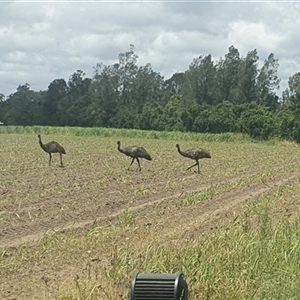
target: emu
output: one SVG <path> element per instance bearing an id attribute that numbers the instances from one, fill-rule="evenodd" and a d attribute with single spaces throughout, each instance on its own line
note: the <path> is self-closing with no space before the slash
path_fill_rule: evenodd
<path id="1" fill-rule="evenodd" d="M 206 158 L 211 158 L 211 157 L 210 153 L 206 150 L 201 148 L 195 148 L 184 151 L 181 151 L 180 148 L 179 144 L 176 144 L 178 151 L 181 155 L 185 157 L 190 158 L 196 161 L 197 162 L 193 165 L 187 168 L 187 170 L 188 170 L 195 166 L 198 166 L 198 173 L 200 173 L 199 160 L 199 159 Z"/>
<path id="2" fill-rule="evenodd" d="M 62 154 L 66 154 L 65 150 L 61 145 L 54 141 L 48 142 L 50 143 L 44 144 L 42 143 L 40 134 L 38 135 L 39 143 L 40 145 L 43 150 L 49 154 L 49 166 L 51 165 L 52 155 L 52 153 L 59 153 L 60 155 L 60 166 L 63 167 L 62 156 Z"/>
<path id="3" fill-rule="evenodd" d="M 147 160 L 151 161 L 152 159 L 148 152 L 142 147 L 137 146 L 133 146 L 127 147 L 123 149 L 119 148 L 121 147 L 121 144 L 119 140 L 117 143 L 119 151 L 127 156 L 131 157 L 132 159 L 132 160 L 128 169 L 128 171 L 136 158 L 139 168 L 139 171 L 141 171 L 141 168 L 139 158 L 143 158 Z"/>

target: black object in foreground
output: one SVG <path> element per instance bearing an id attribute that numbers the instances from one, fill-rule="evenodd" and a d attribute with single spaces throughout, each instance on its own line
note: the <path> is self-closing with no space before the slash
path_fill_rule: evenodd
<path id="1" fill-rule="evenodd" d="M 129 300 L 188 300 L 188 287 L 182 273 L 168 274 L 161 274 L 136 273 L 132 281 L 131 286 L 129 290 Z"/>

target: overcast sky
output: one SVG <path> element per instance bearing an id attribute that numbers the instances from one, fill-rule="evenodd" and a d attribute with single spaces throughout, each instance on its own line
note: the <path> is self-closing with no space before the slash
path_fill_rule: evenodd
<path id="1" fill-rule="evenodd" d="M 147 63 L 151 63 L 153 70 L 160 73 L 166 80 L 176 72 L 186 71 L 193 59 L 201 55 L 211 54 L 214 60 L 224 57 L 232 44 L 239 50 L 241 56 L 246 56 L 247 52 L 256 49 L 262 63 L 272 52 L 279 61 L 279 76 L 281 80 L 281 90 L 286 89 L 288 78 L 300 70 L 300 1 L 244 1 L 96 1 L 0 1 L 0 93 L 7 95 L 15 92 L 18 86 L 28 83 L 34 91 L 47 90 L 49 83 L 58 78 L 63 78 L 67 81 L 76 70 L 83 70 L 89 78 L 92 78 L 95 65 L 100 62 L 110 65 L 118 61 L 118 55 L 129 50 L 129 45 L 133 44 L 138 57 L 138 65 L 143 66 Z"/>

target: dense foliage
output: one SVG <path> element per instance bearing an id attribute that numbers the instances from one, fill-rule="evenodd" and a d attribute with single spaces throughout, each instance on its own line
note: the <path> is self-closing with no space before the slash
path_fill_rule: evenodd
<path id="1" fill-rule="evenodd" d="M 56 79 L 50 83 L 46 91 L 33 91 L 27 83 L 18 87 L 16 92 L 6 97 L 0 93 L 0 121 L 7 125 L 34 125 L 133 128 L 140 129 L 220 133 L 225 132 L 233 132 L 248 133 L 252 138 L 267 139 L 273 135 L 300 142 L 300 71 L 290 77 L 287 88 L 280 99 L 277 95 L 280 80 L 277 75 L 279 64 L 273 53 L 269 55 L 260 69 L 257 49 L 249 51 L 245 57 L 241 56 L 237 48 L 231 46 L 225 57 L 213 62 L 211 55 L 197 57 L 191 63 L 187 71 L 183 73 L 175 73 L 171 78 L 166 80 L 158 73 L 153 70 L 151 64 L 137 66 L 138 57 L 132 45 L 127 52 L 120 54 L 118 63 L 109 66 L 99 63 L 95 66 L 93 78 L 86 78 L 84 72 L 79 70 L 72 74 L 67 82 L 63 79 Z"/>

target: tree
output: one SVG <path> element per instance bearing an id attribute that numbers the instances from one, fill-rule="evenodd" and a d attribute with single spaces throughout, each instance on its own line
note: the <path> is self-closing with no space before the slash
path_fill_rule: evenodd
<path id="1" fill-rule="evenodd" d="M 216 69 L 210 55 L 206 56 L 199 56 L 198 58 L 194 59 L 185 75 L 187 80 L 186 90 L 184 96 L 190 97 L 189 96 L 190 93 L 192 97 L 199 104 L 205 103 L 210 105 L 215 104 L 215 90 L 216 84 L 215 80 L 216 76 Z"/>
<path id="2" fill-rule="evenodd" d="M 115 128 L 126 128 L 130 129 L 134 128 L 138 128 L 138 119 L 137 121 L 138 115 L 133 112 L 129 109 L 121 109 L 123 110 L 119 110 L 115 116 L 111 119 L 111 122 Z"/>
<path id="3" fill-rule="evenodd" d="M 79 106 L 84 112 L 89 103 L 88 101 L 89 97 L 84 97 L 88 93 L 91 80 L 90 78 L 84 78 L 85 74 L 82 70 L 78 70 L 70 76 L 66 89 L 66 95 L 57 103 L 55 115 L 56 119 L 56 124 L 62 126 L 87 126 L 82 124 L 87 124 L 85 118 L 81 120 L 80 117 L 85 113 L 78 111 Z M 83 102 L 86 100 L 86 103 Z"/>
<path id="4" fill-rule="evenodd" d="M 147 64 L 138 68 L 135 78 L 132 81 L 132 90 L 128 94 L 130 101 L 130 106 L 131 110 L 137 113 L 141 113 L 144 105 L 147 103 L 160 102 L 162 97 L 163 87 L 164 83 L 163 78 L 160 74 L 153 71 L 151 64 Z"/>
<path id="5" fill-rule="evenodd" d="M 274 58 L 274 54 L 272 52 L 265 61 L 263 66 L 260 71 L 257 80 L 258 104 L 264 105 L 268 107 L 273 111 L 275 111 L 279 105 L 278 98 L 276 92 L 279 88 L 280 79 L 278 78 L 277 73 L 279 65 L 278 60 Z"/>
<path id="6" fill-rule="evenodd" d="M 289 88 L 290 91 L 292 96 L 299 96 L 300 94 L 300 72 L 298 72 L 293 75 L 293 76 L 289 78 L 288 84 Z"/>
<path id="7" fill-rule="evenodd" d="M 214 133 L 230 132 L 234 132 L 236 129 L 235 122 L 236 124 L 235 105 L 227 101 L 224 101 L 224 102 L 212 107 L 211 108 L 211 112 L 208 118 L 208 120 L 209 132 Z"/>
<path id="8" fill-rule="evenodd" d="M 278 132 L 277 123 L 275 119 L 273 114 L 264 106 L 252 103 L 250 104 L 244 104 L 243 107 L 244 111 L 242 112 L 238 121 L 238 127 L 240 132 L 248 134 L 250 137 L 258 139 L 266 140 L 273 136 Z"/>
<path id="9" fill-rule="evenodd" d="M 259 58 L 257 54 L 257 50 L 255 49 L 248 52 L 245 58 L 242 59 L 239 65 L 238 74 L 239 79 L 238 81 L 238 85 L 235 97 L 235 103 L 240 104 L 254 102 L 256 101 L 257 94 L 256 91 L 256 80 L 258 72 L 258 62 Z"/>
<path id="10" fill-rule="evenodd" d="M 132 90 L 133 81 L 136 76 L 138 70 L 137 63 L 138 56 L 135 54 L 134 50 L 134 45 L 130 45 L 130 50 L 124 53 L 119 54 L 119 64 L 116 65 L 117 67 L 119 82 L 118 90 L 120 91 L 122 104 L 127 107 L 132 107 L 135 106 L 131 103 L 130 98 L 130 94 Z"/>
<path id="11" fill-rule="evenodd" d="M 119 83 L 118 64 L 114 64 L 113 66 L 106 66 L 101 63 L 95 67 L 95 71 L 93 79 L 89 89 L 91 96 L 91 102 L 89 105 L 88 110 L 90 113 L 93 120 L 94 126 L 100 126 L 109 127 L 114 125 L 111 122 L 112 118 L 116 115 L 118 109 L 119 103 L 120 94 L 119 87 Z"/>
<path id="12" fill-rule="evenodd" d="M 140 129 L 149 130 L 164 130 L 164 124 L 162 120 L 163 118 L 163 108 L 161 104 L 159 103 L 146 103 L 143 107 L 143 109 L 141 113 L 138 117 L 139 127 Z"/>
<path id="13" fill-rule="evenodd" d="M 168 102 L 163 109 L 163 115 L 161 121 L 164 127 L 164 130 L 171 131 L 183 131 L 184 129 L 183 123 L 181 118 L 183 110 L 182 102 L 179 96 L 171 96 Z"/>
<path id="14" fill-rule="evenodd" d="M 225 55 L 225 59 L 220 60 L 217 65 L 217 75 L 220 87 L 220 94 L 222 95 L 220 98 L 225 101 L 229 101 L 233 103 L 239 103 L 238 98 L 237 92 L 239 81 L 239 77 L 241 58 L 238 49 L 233 46 L 229 46 L 229 52 Z"/>
<path id="15" fill-rule="evenodd" d="M 300 71 L 289 78 L 288 85 L 289 87 L 283 92 L 284 98 L 283 96 L 284 101 L 278 114 L 280 122 L 280 136 L 284 138 L 292 139 L 299 143 L 300 141 Z"/>
<path id="16" fill-rule="evenodd" d="M 84 78 L 85 74 L 86 75 L 83 71 L 79 70 L 78 70 L 70 76 L 68 83 L 68 89 L 67 87 L 68 94 L 75 98 L 78 98 L 87 94 L 91 80 L 90 78 Z"/>
<path id="17" fill-rule="evenodd" d="M 92 127 L 93 125 L 93 120 L 89 112 L 89 106 L 91 102 L 91 98 L 87 95 L 80 97 L 72 101 L 72 105 L 69 106 L 66 110 L 62 117 L 63 117 L 62 122 L 66 125 L 71 126 Z"/>
<path id="18" fill-rule="evenodd" d="M 202 133 L 209 132 L 210 128 L 209 127 L 209 120 L 211 113 L 211 106 L 210 106 L 206 104 L 201 104 L 203 105 L 199 105 L 198 110 L 197 116 L 194 121 L 194 130 L 192 131 L 200 132 Z"/>
<path id="19" fill-rule="evenodd" d="M 45 124 L 48 125 L 59 125 L 59 122 L 57 113 L 59 104 L 62 100 L 67 94 L 67 85 L 64 79 L 56 79 L 50 83 L 48 87 L 48 89 L 45 94 L 45 99 L 43 107 L 43 112 L 45 120 Z"/>
<path id="20" fill-rule="evenodd" d="M 1 114 L 1 122 L 3 122 L 7 125 L 24 125 L 22 126 L 31 125 L 43 125 L 42 114 L 42 100 L 43 102 L 42 92 L 36 92 L 30 89 L 30 85 L 26 83 L 23 85 L 19 85 L 16 92 L 10 95 L 4 103 L 3 101 L 3 106 L 4 110 Z"/>
<path id="21" fill-rule="evenodd" d="M 171 78 L 170 78 L 164 82 L 164 89 L 168 96 L 176 95 L 181 96 L 183 95 L 183 90 L 185 83 L 185 73 L 176 73 L 174 74 L 173 74 Z"/>
<path id="22" fill-rule="evenodd" d="M 182 109 L 181 117 L 183 125 L 185 131 L 189 131 L 193 132 L 194 131 L 198 131 L 197 125 L 195 124 L 196 120 L 201 113 L 202 107 L 203 106 L 196 103 L 194 103 L 186 106 L 185 104 L 184 107 Z"/>
<path id="23" fill-rule="evenodd" d="M 4 117 L 6 110 L 7 103 L 6 103 L 4 94 L 0 93 L 0 124 L 2 124 L 4 119 Z"/>
<path id="24" fill-rule="evenodd" d="M 279 124 L 278 127 L 278 133 L 280 137 L 286 140 L 294 140 L 298 142 L 300 141 L 300 136 L 295 129 L 295 123 L 296 119 L 295 116 L 292 111 L 289 110 L 284 108 L 278 112 L 277 116 Z"/>

